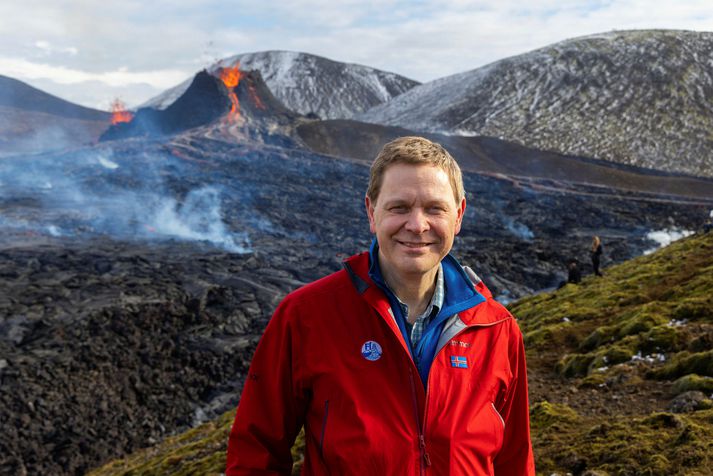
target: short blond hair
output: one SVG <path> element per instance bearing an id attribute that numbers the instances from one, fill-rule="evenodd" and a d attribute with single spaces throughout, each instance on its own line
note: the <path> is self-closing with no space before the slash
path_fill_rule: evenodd
<path id="1" fill-rule="evenodd" d="M 386 169 L 392 165 L 401 163 L 415 165 L 431 165 L 444 170 L 447 174 L 453 191 L 456 204 L 460 204 L 465 195 L 461 170 L 457 163 L 444 147 L 423 137 L 405 136 L 396 139 L 384 145 L 372 164 L 370 170 L 370 179 L 366 194 L 372 202 L 376 202 L 378 197 Z"/>

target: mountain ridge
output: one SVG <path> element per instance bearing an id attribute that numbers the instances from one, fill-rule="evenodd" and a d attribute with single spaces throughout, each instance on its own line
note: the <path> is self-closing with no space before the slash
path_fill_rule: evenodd
<path id="1" fill-rule="evenodd" d="M 708 132 L 713 124 L 713 33 L 672 30 L 632 30 L 597 34 L 567 40 L 415 87 L 406 93 L 355 117 L 356 120 L 405 127 L 410 129 L 459 135 L 482 135 L 496 137 L 540 149 L 704 176 L 713 176 L 713 140 Z"/>
<path id="2" fill-rule="evenodd" d="M 276 50 L 238 54 L 218 61 L 206 69 L 212 73 L 223 67 L 231 67 L 239 64 L 241 71 L 258 70 L 275 97 L 291 110 L 303 115 L 314 114 L 324 119 L 347 118 L 394 97 L 420 83 L 396 74 L 353 63 L 344 63 L 308 53 Z M 141 107 L 165 108 L 188 88 L 188 80 L 145 102 Z M 352 88 L 345 88 L 344 84 L 349 84 Z"/>

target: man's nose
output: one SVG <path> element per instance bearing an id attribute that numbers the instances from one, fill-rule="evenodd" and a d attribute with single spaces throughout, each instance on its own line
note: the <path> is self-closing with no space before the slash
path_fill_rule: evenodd
<path id="1" fill-rule="evenodd" d="M 423 210 L 418 209 L 414 208 L 410 213 L 407 221 L 405 225 L 405 229 L 413 233 L 419 234 L 423 233 L 429 229 L 427 217 Z"/>

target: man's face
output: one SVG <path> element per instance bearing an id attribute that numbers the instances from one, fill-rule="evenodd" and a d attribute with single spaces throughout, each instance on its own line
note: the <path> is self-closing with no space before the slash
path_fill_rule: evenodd
<path id="1" fill-rule="evenodd" d="M 373 204 L 367 196 L 366 205 L 372 233 L 375 233 L 378 240 L 382 270 L 386 275 L 394 273 L 402 280 L 415 279 L 435 270 L 439 263 L 451 249 L 455 235 L 459 232 L 465 207 L 465 198 L 460 203 L 456 203 L 447 173 L 438 167 L 427 165 L 395 164 L 386 169 L 382 178 L 382 185 L 377 199 Z"/>

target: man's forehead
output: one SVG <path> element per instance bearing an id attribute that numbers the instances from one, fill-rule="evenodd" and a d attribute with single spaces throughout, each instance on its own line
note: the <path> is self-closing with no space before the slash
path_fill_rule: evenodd
<path id="1" fill-rule="evenodd" d="M 380 193 L 385 200 L 410 200 L 417 197 L 431 201 L 452 201 L 454 196 L 448 174 L 442 168 L 428 164 L 395 164 L 386 169 Z"/>

